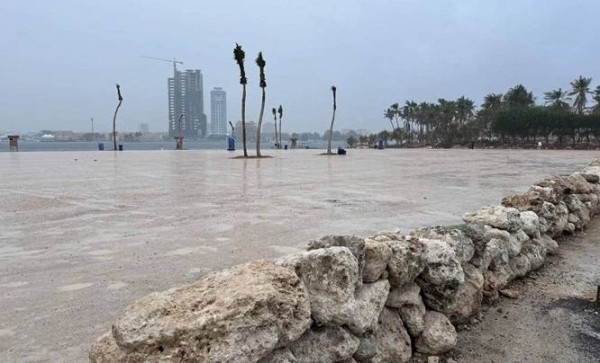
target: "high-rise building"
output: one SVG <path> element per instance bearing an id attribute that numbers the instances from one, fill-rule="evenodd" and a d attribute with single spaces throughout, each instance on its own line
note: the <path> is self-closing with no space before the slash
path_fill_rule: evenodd
<path id="1" fill-rule="evenodd" d="M 139 132 L 144 133 L 149 133 L 149 124 L 147 123 L 141 123 L 139 126 Z"/>
<path id="2" fill-rule="evenodd" d="M 186 70 L 184 71 L 175 71 L 174 77 L 168 79 L 169 109 L 169 135 L 173 137 L 181 135 L 186 138 L 195 139 L 206 136 L 207 128 L 207 118 L 204 112 L 203 85 L 203 77 L 200 70 Z"/>
<path id="3" fill-rule="evenodd" d="M 211 134 L 227 134 L 227 117 L 226 96 L 226 92 L 220 87 L 216 87 L 210 92 L 211 100 Z"/>

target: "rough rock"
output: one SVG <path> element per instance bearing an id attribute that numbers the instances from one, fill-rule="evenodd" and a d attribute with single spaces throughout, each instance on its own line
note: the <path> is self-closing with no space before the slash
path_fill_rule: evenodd
<path id="1" fill-rule="evenodd" d="M 518 299 L 519 295 L 519 292 L 515 290 L 509 289 L 504 289 L 499 291 L 501 295 L 511 299 Z"/>
<path id="2" fill-rule="evenodd" d="M 146 296 L 129 306 L 121 317 L 113 324 L 112 334 L 119 348 L 126 353 L 130 362 L 179 362 L 183 356 L 188 361 L 217 362 L 255 362 L 277 347 L 281 347 L 298 338 L 311 324 L 308 293 L 299 278 L 291 271 L 268 261 L 257 261 L 212 274 L 197 283 Z M 102 362 L 103 354 L 114 354 L 98 349 L 96 345 L 92 350 L 95 361 Z"/>
<path id="3" fill-rule="evenodd" d="M 331 327 L 320 327 L 308 330 L 301 338 L 289 345 L 290 349 L 298 363 L 324 363 L 339 362 L 351 358 L 358 348 L 360 343 L 359 339 L 340 327 Z"/>
<path id="4" fill-rule="evenodd" d="M 553 236 L 561 235 L 568 222 L 568 215 L 569 211 L 565 203 L 561 201 L 555 205 L 547 202 L 544 202 L 538 213 L 540 220 L 540 229 L 545 232 Z"/>
<path id="5" fill-rule="evenodd" d="M 426 239 L 437 240 L 445 241 L 454 251 L 456 256 L 460 263 L 467 262 L 472 259 L 475 252 L 475 248 L 473 242 L 462 230 L 462 226 L 433 226 L 435 227 L 422 228 L 412 232 L 413 236 Z"/>
<path id="6" fill-rule="evenodd" d="M 356 291 L 356 310 L 348 326 L 351 332 L 357 335 L 361 335 L 375 330 L 378 326 L 377 322 L 380 314 L 387 300 L 390 287 L 388 280 L 381 280 L 377 282 L 369 284 L 363 284 L 363 286 Z"/>
<path id="7" fill-rule="evenodd" d="M 495 238 L 491 238 L 482 254 L 478 254 L 470 261 L 473 265 L 479 268 L 482 273 L 487 271 L 492 261 L 500 256 L 504 253 L 507 253 L 507 241 L 501 239 Z"/>
<path id="8" fill-rule="evenodd" d="M 589 183 L 599 183 L 600 181 L 600 174 L 590 173 L 575 173 L 573 174 L 578 174 L 582 177 Z"/>
<path id="9" fill-rule="evenodd" d="M 120 349 L 110 331 L 109 331 L 98 338 L 92 346 L 89 355 L 90 363 L 128 363 L 126 353 Z"/>
<path id="10" fill-rule="evenodd" d="M 442 300 L 437 301 L 437 305 L 441 308 L 437 311 L 444 313 L 453 323 L 467 323 L 470 319 L 470 317 L 480 312 L 483 296 L 484 277 L 481 272 L 474 266 L 468 263 L 463 265 L 463 269 L 465 274 L 465 282 L 459 286 L 455 294 L 448 297 Z"/>
<path id="11" fill-rule="evenodd" d="M 520 217 L 522 224 L 522 230 L 530 237 L 534 237 L 539 233 L 540 227 L 539 217 L 535 212 L 531 211 L 525 211 L 520 213 Z"/>
<path id="12" fill-rule="evenodd" d="M 383 309 L 378 322 L 379 326 L 377 331 L 370 337 L 377 350 L 377 355 L 368 362 L 372 363 L 376 362 L 387 363 L 403 363 L 409 361 L 412 355 L 411 339 L 404 327 L 403 323 L 397 311 L 386 307 Z"/>
<path id="13" fill-rule="evenodd" d="M 571 194 L 563 196 L 563 200 L 569 212 L 575 214 L 579 219 L 578 223 L 569 222 L 574 224 L 577 229 L 581 229 L 590 222 L 590 215 L 589 210 L 581 201 L 576 195 Z"/>
<path id="14" fill-rule="evenodd" d="M 308 250 L 312 250 L 333 247 L 346 247 L 350 250 L 357 260 L 359 272 L 359 276 L 363 276 L 363 271 L 365 264 L 365 239 L 354 236 L 341 236 L 329 235 L 308 242 Z M 362 277 L 357 282 L 357 287 L 362 284 Z"/>
<path id="15" fill-rule="evenodd" d="M 416 240 L 417 239 L 404 239 L 388 241 L 388 244 L 392 251 L 392 255 L 389 261 L 387 270 L 389 274 L 388 278 L 392 286 L 401 286 L 409 282 L 412 282 L 423 270 L 425 266 L 424 251 L 423 245 Z"/>
<path id="16" fill-rule="evenodd" d="M 424 327 L 424 317 L 426 312 L 426 308 L 420 294 L 420 287 L 415 283 L 410 283 L 400 287 L 395 287 L 390 292 L 386 306 L 392 307 L 398 309 L 401 317 L 404 322 L 410 336 L 415 337 L 421 334 Z"/>
<path id="17" fill-rule="evenodd" d="M 416 281 L 421 288 L 424 301 L 426 305 L 435 310 L 442 310 L 448 299 L 450 299 L 456 294 L 458 288 L 464 281 L 464 273 L 460 262 L 456 259 L 454 251 L 444 242 L 437 240 L 428 240 L 420 238 L 419 241 L 424 247 L 424 256 L 426 263 L 425 268 Z"/>
<path id="18" fill-rule="evenodd" d="M 557 253 L 559 247 L 558 243 L 549 236 L 547 235 L 541 235 L 537 238 L 533 239 L 534 243 L 543 245 L 546 249 L 547 250 L 547 254 L 553 255 Z"/>
<path id="19" fill-rule="evenodd" d="M 496 276 L 494 272 L 489 270 L 484 272 L 484 277 L 483 298 L 484 302 L 489 304 L 494 302 L 494 301 L 498 300 L 499 296 L 499 291 L 498 293 L 499 287 L 498 282 Z"/>
<path id="20" fill-rule="evenodd" d="M 526 256 L 529 260 L 531 268 L 530 271 L 535 270 L 541 267 L 544 263 L 546 259 L 547 252 L 548 252 L 545 246 L 541 241 L 537 240 L 533 240 L 525 245 L 522 250 L 522 254 Z"/>
<path id="21" fill-rule="evenodd" d="M 524 277 L 531 269 L 531 263 L 529 259 L 527 254 L 521 254 L 510 259 L 509 264 L 511 272 L 510 280 L 519 277 Z"/>
<path id="22" fill-rule="evenodd" d="M 353 357 L 356 361 L 361 362 L 365 362 L 369 360 L 374 357 L 377 353 L 377 348 L 373 343 L 370 338 L 362 337 L 364 338 L 360 338 L 360 343 L 357 350 L 354 354 Z"/>
<path id="23" fill-rule="evenodd" d="M 436 356 L 429 356 L 427 359 L 427 363 L 440 363 L 440 358 Z"/>
<path id="24" fill-rule="evenodd" d="M 438 312 L 430 311 L 425 315 L 425 327 L 423 332 L 416 340 L 415 346 L 417 351 L 425 354 L 436 355 L 445 353 L 451 350 L 455 347 L 457 340 L 457 334 L 455 329 L 446 316 Z"/>
<path id="25" fill-rule="evenodd" d="M 592 192 L 592 188 L 584 176 L 580 173 L 574 173 L 567 177 L 566 178 L 571 185 L 572 189 L 571 193 L 576 194 L 588 194 Z"/>
<path id="26" fill-rule="evenodd" d="M 506 207 L 510 207 L 515 208 L 522 212 L 525 211 L 537 211 L 545 200 L 544 197 L 540 191 L 535 189 L 530 189 L 522 194 L 504 197 L 502 200 L 502 205 Z"/>
<path id="27" fill-rule="evenodd" d="M 368 283 L 377 281 L 381 276 L 385 270 L 392 255 L 392 250 L 387 243 L 382 242 L 367 238 L 365 241 L 365 263 L 363 273 L 363 282 Z"/>
<path id="28" fill-rule="evenodd" d="M 288 348 L 282 348 L 273 351 L 270 355 L 262 359 L 257 363 L 299 363 L 295 357 L 292 353 Z"/>
<path id="29" fill-rule="evenodd" d="M 481 222 L 496 228 L 506 230 L 510 232 L 514 232 L 521 228 L 521 222 L 518 209 L 501 206 L 486 206 L 474 212 L 469 212 L 463 215 L 463 220 L 467 223 Z"/>
<path id="30" fill-rule="evenodd" d="M 509 257 L 517 256 L 520 252 L 524 244 L 530 239 L 528 235 L 522 230 L 518 230 L 517 232 L 513 232 L 510 236 L 508 245 L 508 249 Z"/>
<path id="31" fill-rule="evenodd" d="M 331 247 L 329 248 L 318 249 L 287 256 L 278 260 L 277 264 L 293 269 L 306 286 L 310 300 L 310 307 L 314 321 L 318 324 L 323 325 L 329 324 L 344 325 L 351 321 L 355 310 L 354 292 L 359 278 L 357 260 L 347 247 Z"/>

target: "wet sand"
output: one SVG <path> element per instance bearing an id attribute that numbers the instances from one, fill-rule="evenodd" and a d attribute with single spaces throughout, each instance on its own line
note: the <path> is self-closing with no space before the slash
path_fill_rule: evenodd
<path id="1" fill-rule="evenodd" d="M 317 150 L 265 151 L 274 158 L 235 161 L 226 151 L 161 151 L 11 153 L 0 154 L 0 311 L 0 362 L 81 362 L 87 360 L 87 349 L 94 338 L 108 329 L 111 323 L 131 301 L 148 293 L 195 280 L 210 271 L 250 260 L 273 257 L 298 251 L 308 239 L 326 234 L 369 234 L 378 230 L 399 228 L 405 232 L 424 225 L 457 223 L 464 212 L 498 201 L 505 195 L 523 191 L 536 180 L 548 174 L 570 173 L 580 169 L 598 154 L 592 151 L 352 150 L 344 157 L 319 157 Z"/>

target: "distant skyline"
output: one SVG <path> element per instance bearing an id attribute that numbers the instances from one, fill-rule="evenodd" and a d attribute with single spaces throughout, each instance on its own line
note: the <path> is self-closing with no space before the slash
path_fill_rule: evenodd
<path id="1" fill-rule="evenodd" d="M 381 130 L 387 126 L 381 112 L 392 103 L 408 100 L 433 102 L 439 98 L 454 99 L 464 95 L 480 105 L 486 93 L 502 93 L 518 83 L 525 85 L 543 104 L 543 92 L 558 88 L 569 89 L 569 82 L 581 75 L 594 78 L 592 85 L 600 85 L 600 50 L 596 45 L 596 34 L 600 33 L 598 0 L 523 0 L 518 2 L 463 0 L 384 0 L 375 2 L 351 0 L 284 2 L 275 0 L 203 2 L 183 0 L 174 3 L 137 0 L 89 2 L 65 0 L 59 2 L 7 0 L 0 3 L 0 46 L 4 53 L 0 70 L 0 130 L 21 132 L 53 129 L 87 131 L 93 116 L 97 132 L 108 132 L 116 103 L 115 82 L 121 85 L 124 99 L 117 123 L 117 130 L 136 130 L 139 124 L 147 123 L 152 131 L 167 132 L 168 115 L 165 79 L 173 75 L 172 65 L 140 57 L 177 58 L 185 63 L 179 69 L 199 69 L 203 72 L 205 90 L 221 87 L 228 92 L 228 119 L 235 123 L 240 119 L 238 71 L 231 54 L 236 41 L 245 49 L 248 84 L 247 119 L 257 120 L 260 103 L 257 66 L 253 62 L 259 50 L 263 52 L 267 65 L 267 110 L 280 104 L 285 107 L 284 131 L 322 131 L 328 128 L 331 111 L 331 84 L 338 87 L 338 106 L 335 129 Z"/>

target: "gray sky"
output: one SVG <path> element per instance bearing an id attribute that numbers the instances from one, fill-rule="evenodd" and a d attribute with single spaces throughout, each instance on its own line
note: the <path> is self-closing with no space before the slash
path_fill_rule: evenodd
<path id="1" fill-rule="evenodd" d="M 379 131 L 387 126 L 381 111 L 392 103 L 406 100 L 433 101 L 440 97 L 456 98 L 464 94 L 479 105 L 487 92 L 502 92 L 520 82 L 533 91 L 540 103 L 544 91 L 560 87 L 567 88 L 570 81 L 580 75 L 594 77 L 593 86 L 600 84 L 600 48 L 596 45 L 600 30 L 600 0 L 363 0 L 256 0 L 252 1 L 58 0 L 2 0 L 0 4 L 0 44 L 2 51 L 0 74 L 0 131 L 33 131 L 45 128 L 84 131 L 89 129 L 89 117 L 94 116 L 97 130 L 108 131 L 116 102 L 115 82 L 121 83 L 124 99 L 119 118 L 119 129 L 134 131 L 142 121 L 149 123 L 152 131 L 167 131 L 167 77 L 173 73 L 171 64 L 139 58 L 143 55 L 165 58 L 176 57 L 185 62 L 184 68 L 200 68 L 204 75 L 205 109 L 210 121 L 209 90 L 218 85 L 228 91 L 228 116 L 233 121 L 240 119 L 238 71 L 231 52 L 237 41 L 245 48 L 249 78 L 247 120 L 257 120 L 260 102 L 257 68 L 253 58 L 262 50 L 267 63 L 267 108 L 282 104 L 284 108 L 284 131 L 314 130 L 321 132 L 327 128 L 331 117 L 331 84 L 338 86 L 338 116 L 335 129 L 362 128 Z"/>

